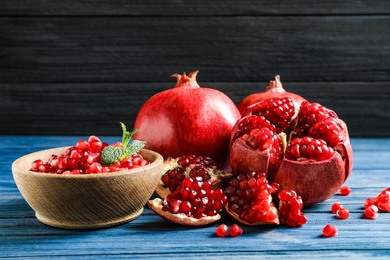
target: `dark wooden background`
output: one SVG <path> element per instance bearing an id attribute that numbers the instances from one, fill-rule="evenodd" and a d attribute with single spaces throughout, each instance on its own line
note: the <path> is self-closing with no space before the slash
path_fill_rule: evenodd
<path id="1" fill-rule="evenodd" d="M 346 121 L 352 137 L 375 136 L 390 136 L 390 1 L 378 0 L 273 1 L 255 0 L 225 1 L 195 1 L 163 0 L 156 1 L 102 0 L 81 1 L 77 0 L 2 0 L 0 6 L 0 135 L 122 135 L 118 121 L 123 121 L 130 129 L 141 105 L 152 95 L 175 85 L 175 80 L 168 77 L 172 74 L 199 70 L 198 81 L 201 86 L 216 88 L 228 95 L 236 103 L 249 94 L 264 90 L 266 83 L 279 73 L 286 89 L 302 95 L 311 101 L 317 101 L 334 110 Z"/>

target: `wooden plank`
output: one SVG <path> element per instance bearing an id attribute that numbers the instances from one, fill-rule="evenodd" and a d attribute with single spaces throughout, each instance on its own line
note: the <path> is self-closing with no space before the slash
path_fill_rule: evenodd
<path id="1" fill-rule="evenodd" d="M 390 10 L 390 6 L 387 1 L 375 0 L 370 1 L 366 0 L 358 1 L 347 0 L 342 2 L 333 0 L 327 0 L 318 2 L 298 0 L 283 2 L 245 0 L 237 1 L 224 1 L 220 0 L 209 2 L 211 1 L 182 2 L 173 0 L 161 1 L 134 1 L 118 0 L 114 1 L 106 0 L 82 1 L 73 0 L 55 1 L 36 0 L 33 4 L 27 0 L 4 0 L 0 8 L 0 15 L 15 15 L 26 16 L 49 15 L 67 15 L 71 16 L 80 15 L 126 15 L 143 16 L 147 15 L 152 16 L 190 16 L 221 15 L 285 15 L 296 14 L 303 15 L 324 14 L 328 15 L 341 14 L 389 14 Z"/>
<path id="2" fill-rule="evenodd" d="M 267 81 L 276 74 L 281 74 L 287 81 L 390 81 L 390 61 L 389 32 L 390 16 L 374 15 L 372 16 L 322 16 L 204 17 L 73 17 L 69 18 L 59 17 L 6 17 L 0 18 L 2 40 L 0 44 L 0 83 L 48 83 L 89 82 L 93 83 L 130 82 L 154 82 L 169 81 L 167 75 L 200 69 L 203 81 L 224 82 Z"/>
<path id="3" fill-rule="evenodd" d="M 129 126 L 133 126 L 137 113 L 145 101 L 153 95 L 159 92 L 174 87 L 175 79 L 170 79 L 165 75 L 161 80 L 167 78 L 172 82 L 150 83 L 113 83 L 38 84 L 0 84 L 0 119 L 2 123 L 0 127 L 0 135 L 81 135 L 88 136 L 92 134 L 102 135 L 121 136 L 120 121 Z M 337 112 L 340 118 L 345 119 L 352 137 L 363 136 L 379 137 L 389 136 L 390 122 L 390 112 L 389 108 L 390 96 L 389 82 L 283 82 L 285 89 L 299 94 L 312 102 L 316 101 Z M 198 75 L 198 81 L 201 86 L 218 89 L 227 95 L 237 104 L 247 95 L 264 90 L 268 82 L 231 82 L 219 83 L 203 81 L 203 72 Z"/>
<path id="4" fill-rule="evenodd" d="M 346 183 L 353 190 L 349 196 L 335 196 L 329 200 L 303 209 L 309 222 L 300 228 L 292 228 L 285 226 L 262 226 L 252 227 L 243 225 L 244 234 L 236 238 L 220 238 L 215 236 L 215 229 L 220 223 L 233 224 L 234 220 L 225 214 L 220 222 L 199 228 L 184 227 L 166 222 L 146 207 L 140 218 L 126 224 L 107 229 L 84 231 L 53 228 L 40 223 L 34 216 L 33 210 L 28 207 L 12 184 L 10 166 L 12 158 L 17 157 L 33 150 L 51 146 L 54 141 L 62 145 L 66 142 L 77 140 L 78 137 L 66 137 L 0 136 L 0 171 L 2 177 L 0 183 L 0 258 L 88 258 L 92 259 L 111 258 L 154 259 L 160 258 L 181 259 L 185 255 L 186 259 L 214 259 L 238 257 L 245 259 L 278 259 L 287 257 L 308 259 L 319 258 L 340 258 L 353 259 L 368 258 L 385 259 L 390 254 L 388 224 L 390 220 L 390 214 L 380 213 L 379 218 L 375 220 L 364 219 L 362 206 L 365 198 L 374 196 L 384 188 L 390 187 L 390 175 L 385 173 L 390 170 L 388 162 L 390 138 L 356 138 L 352 139 L 356 163 L 352 174 Z M 335 201 L 339 201 L 350 210 L 350 217 L 346 220 L 337 219 L 330 211 L 330 207 Z M 339 230 L 339 236 L 331 238 L 321 237 L 321 229 L 328 223 L 336 225 Z M 9 157 L 1 156 L 8 153 Z"/>

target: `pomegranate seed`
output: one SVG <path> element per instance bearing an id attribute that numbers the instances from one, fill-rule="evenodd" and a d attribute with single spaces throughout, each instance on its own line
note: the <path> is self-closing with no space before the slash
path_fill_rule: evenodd
<path id="1" fill-rule="evenodd" d="M 332 225 L 330 224 L 328 224 L 323 228 L 322 233 L 323 235 L 329 237 L 337 236 L 338 234 L 338 229 Z"/>
<path id="2" fill-rule="evenodd" d="M 228 228 L 226 224 L 223 224 L 219 225 L 216 229 L 216 235 L 220 237 L 223 237 L 227 235 L 228 229 Z"/>
<path id="3" fill-rule="evenodd" d="M 350 188 L 346 186 L 342 186 L 339 190 L 339 194 L 342 195 L 348 196 L 351 192 L 351 189 Z"/>
<path id="4" fill-rule="evenodd" d="M 369 205 L 371 206 L 367 206 L 364 211 L 365 217 L 369 219 L 376 219 L 378 216 L 378 207 L 374 205 Z"/>
<path id="5" fill-rule="evenodd" d="M 348 209 L 344 208 L 342 208 L 338 210 L 337 211 L 336 213 L 339 218 L 343 219 L 347 219 L 349 217 L 349 213 Z"/>
<path id="6" fill-rule="evenodd" d="M 336 214 L 338 210 L 339 210 L 344 207 L 342 205 L 340 202 L 335 202 L 331 207 L 331 209 L 332 213 Z"/>
<path id="7" fill-rule="evenodd" d="M 286 158 L 297 161 L 304 160 L 308 160 L 321 161 L 326 160 L 332 157 L 334 153 L 334 151 L 332 148 L 328 147 L 325 141 L 321 139 L 317 139 L 310 137 L 306 136 L 301 138 L 296 138 L 287 146 L 286 153 Z M 307 148 L 310 147 L 310 149 Z"/>
<path id="8" fill-rule="evenodd" d="M 238 225 L 237 224 L 233 224 L 230 228 L 230 236 L 235 237 L 241 235 L 243 233 L 243 229 Z"/>
<path id="9" fill-rule="evenodd" d="M 295 191 L 291 190 L 283 190 L 278 193 L 279 201 L 279 214 L 281 222 L 293 227 L 302 225 L 306 223 L 306 217 L 302 211 L 303 203 L 301 198 Z"/>
<path id="10" fill-rule="evenodd" d="M 364 203 L 364 208 L 365 208 L 372 205 L 377 205 L 377 203 L 376 198 L 367 198 Z"/>
<path id="11" fill-rule="evenodd" d="M 30 171 L 39 171 L 39 167 L 45 163 L 40 159 L 34 161 L 33 162 L 31 166 Z"/>

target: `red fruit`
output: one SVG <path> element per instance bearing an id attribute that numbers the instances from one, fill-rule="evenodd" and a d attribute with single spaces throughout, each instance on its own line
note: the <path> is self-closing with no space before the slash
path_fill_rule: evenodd
<path id="1" fill-rule="evenodd" d="M 231 237 L 235 237 L 241 235 L 243 233 L 243 229 L 238 225 L 237 224 L 233 224 L 230 228 L 230 235 Z"/>
<path id="2" fill-rule="evenodd" d="M 228 186 L 226 187 L 225 192 L 228 198 L 228 202 L 225 207 L 228 213 L 239 222 L 249 225 L 274 224 L 279 224 L 278 212 L 277 209 L 272 202 L 272 198 L 271 194 L 276 191 L 275 187 L 269 184 L 264 173 L 248 172 L 239 174 L 232 178 L 231 179 Z"/>
<path id="3" fill-rule="evenodd" d="M 279 203 L 279 217 L 281 223 L 285 223 L 290 226 L 294 227 L 304 225 L 307 221 L 306 217 L 301 210 L 303 206 L 302 200 L 300 196 L 296 194 L 296 192 L 292 190 L 282 190 L 278 193 Z"/>
<path id="4" fill-rule="evenodd" d="M 139 130 L 133 137 L 147 142 L 145 148 L 153 150 L 161 154 L 164 158 L 173 157 L 177 157 L 188 154 L 197 154 L 211 157 L 216 160 L 220 168 L 225 167 L 228 163 L 229 151 L 229 140 L 231 131 L 233 126 L 240 117 L 240 113 L 231 99 L 221 92 L 215 89 L 207 88 L 201 88 L 196 81 L 197 70 L 187 76 L 184 72 L 183 75 L 175 74 L 171 76 L 177 78 L 177 85 L 172 89 L 166 90 L 156 94 L 149 99 L 145 103 L 141 108 L 136 118 L 134 128 Z"/>
<path id="5" fill-rule="evenodd" d="M 328 224 L 323 228 L 322 232 L 324 236 L 330 237 L 337 236 L 338 234 L 338 229 L 332 225 Z"/>
<path id="6" fill-rule="evenodd" d="M 159 215 L 163 218 L 173 223 L 184 225 L 196 226 L 200 226 L 212 223 L 220 219 L 220 214 L 227 201 L 227 198 L 222 189 L 218 188 L 214 190 L 212 189 L 211 182 L 207 181 L 197 181 L 196 178 L 192 178 L 188 177 L 183 180 L 180 186 L 173 192 L 167 195 L 167 196 L 164 200 L 157 198 L 148 202 L 148 206 Z"/>
<path id="7" fill-rule="evenodd" d="M 280 76 L 278 74 L 276 77 L 275 75 L 275 80 L 271 80 L 266 88 L 265 92 L 261 92 L 252 94 L 246 97 L 239 103 L 238 108 L 241 114 L 244 114 L 245 110 L 251 105 L 267 99 L 270 99 L 276 97 L 288 97 L 292 98 L 293 102 L 295 103 L 295 107 L 299 107 L 302 101 L 306 100 L 302 97 L 296 94 L 289 92 L 285 91 L 280 80 Z"/>
<path id="8" fill-rule="evenodd" d="M 216 229 L 216 235 L 220 237 L 223 237 L 227 235 L 228 229 L 228 228 L 226 224 L 223 224 L 219 225 Z"/>
<path id="9" fill-rule="evenodd" d="M 349 217 L 349 213 L 348 209 L 344 208 L 342 208 L 338 210 L 337 211 L 336 213 L 339 218 L 343 219 L 347 219 Z"/>
<path id="10" fill-rule="evenodd" d="M 351 188 L 350 188 L 346 186 L 342 186 L 339 190 L 339 194 L 341 195 L 348 196 L 351 192 Z"/>
<path id="11" fill-rule="evenodd" d="M 336 113 L 317 103 L 302 102 L 297 110 L 294 100 L 288 97 L 275 97 L 249 106 L 241 118 L 234 126 L 231 136 L 230 162 L 232 170 L 237 173 L 254 171 L 259 172 L 265 172 L 269 181 L 278 183 L 281 189 L 296 191 L 301 197 L 304 205 L 314 204 L 328 199 L 336 193 L 347 179 L 352 170 L 352 149 L 347 128 L 344 122 L 338 118 Z"/>
<path id="12" fill-rule="evenodd" d="M 161 180 L 159 184 L 156 189 L 157 194 L 162 198 L 164 198 L 170 193 L 175 191 L 180 186 L 184 179 L 190 177 L 194 178 L 198 181 L 209 181 L 214 189 L 218 187 L 225 180 L 230 178 L 233 174 L 222 171 L 217 168 L 216 163 L 212 158 L 205 156 L 191 155 L 188 155 L 175 158 L 168 157 L 164 162 L 164 167 L 163 167 Z"/>
<path id="13" fill-rule="evenodd" d="M 335 202 L 331 207 L 331 209 L 332 213 L 336 214 L 338 210 L 342 209 L 343 207 L 341 203 L 339 202 Z"/>
<path id="14" fill-rule="evenodd" d="M 374 205 L 370 205 L 370 206 L 365 207 L 364 213 L 366 217 L 366 218 L 370 219 L 374 219 L 378 218 L 378 207 Z"/>

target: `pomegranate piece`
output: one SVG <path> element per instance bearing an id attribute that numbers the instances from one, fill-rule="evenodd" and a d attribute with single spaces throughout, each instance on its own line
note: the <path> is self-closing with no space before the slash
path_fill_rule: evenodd
<path id="1" fill-rule="evenodd" d="M 225 207 L 228 213 L 239 222 L 249 225 L 274 224 L 279 224 L 278 212 L 277 209 L 272 202 L 272 198 L 271 194 L 277 192 L 277 187 L 273 186 L 269 184 L 264 173 L 249 172 L 247 173 L 242 173 L 237 175 L 230 180 L 229 184 L 226 188 L 225 192 L 228 198 L 228 201 Z"/>
<path id="2" fill-rule="evenodd" d="M 353 156 L 348 131 L 345 123 L 339 118 L 335 112 L 315 102 L 301 101 L 299 108 L 291 97 L 278 96 L 250 105 L 245 111 L 242 118 L 237 121 L 232 131 L 230 143 L 230 161 L 232 170 L 236 173 L 247 172 L 265 172 L 268 180 L 280 184 L 280 189 L 289 190 L 294 190 L 302 199 L 304 205 L 311 205 L 328 199 L 336 193 L 344 183 L 352 170 Z"/>
<path id="3" fill-rule="evenodd" d="M 215 161 L 211 158 L 207 156 L 193 155 L 187 155 L 174 158 L 168 157 L 164 162 L 164 167 L 163 167 L 161 180 L 156 189 L 157 194 L 162 198 L 164 198 L 169 194 L 175 191 L 179 187 L 180 187 L 183 180 L 189 177 L 194 178 L 198 181 L 210 181 L 214 189 L 220 186 L 224 181 L 229 179 L 233 174 L 218 169 Z"/>
<path id="4" fill-rule="evenodd" d="M 216 229 L 216 235 L 220 237 L 225 237 L 227 235 L 228 229 L 227 225 L 226 224 L 223 224 L 219 225 Z"/>
<path id="5" fill-rule="evenodd" d="M 196 226 L 205 225 L 216 221 L 220 219 L 220 214 L 227 201 L 227 197 L 226 196 L 221 188 L 213 189 L 210 181 L 199 181 L 192 177 L 189 177 L 184 179 L 180 186 L 173 192 L 167 195 L 167 196 L 164 200 L 157 198 L 148 202 L 148 206 L 159 215 L 163 218 L 171 222 L 179 224 Z"/>
<path id="6" fill-rule="evenodd" d="M 333 237 L 338 235 L 338 229 L 332 225 L 330 224 L 328 224 L 323 228 L 322 233 L 323 235 L 327 237 Z"/>
<path id="7" fill-rule="evenodd" d="M 301 197 L 297 195 L 295 191 L 291 190 L 283 190 L 278 193 L 279 203 L 279 217 L 281 223 L 285 223 L 290 226 L 293 227 L 304 225 L 307 221 L 306 217 L 302 211 L 303 203 Z"/>
<path id="8" fill-rule="evenodd" d="M 241 236 L 239 235 L 243 234 L 243 230 L 239 225 L 235 224 L 233 224 L 230 228 L 230 236 L 232 237 Z"/>
<path id="9" fill-rule="evenodd" d="M 266 88 L 267 89 L 263 92 L 254 93 L 246 97 L 239 103 L 238 108 L 241 114 L 245 114 L 244 113 L 249 106 L 268 99 L 276 97 L 288 97 L 292 99 L 294 103 L 295 107 L 297 107 L 298 108 L 303 101 L 307 101 L 304 98 L 296 94 L 289 92 L 285 91 L 280 80 L 280 76 L 276 74 L 275 79 L 276 80 L 271 80 Z"/>

